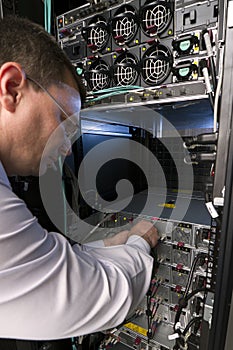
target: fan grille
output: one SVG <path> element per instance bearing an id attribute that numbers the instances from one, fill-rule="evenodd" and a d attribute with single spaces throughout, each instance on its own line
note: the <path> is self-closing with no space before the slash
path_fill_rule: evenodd
<path id="1" fill-rule="evenodd" d="M 90 21 L 89 25 L 86 29 L 85 27 L 86 35 L 86 40 L 88 47 L 94 51 L 99 51 L 103 49 L 106 45 L 108 41 L 109 35 L 107 28 L 107 23 L 105 19 L 101 16 L 96 16 Z"/>
<path id="2" fill-rule="evenodd" d="M 109 67 L 107 63 L 103 60 L 99 60 L 91 64 L 90 68 L 85 77 L 92 91 L 96 91 L 108 88 L 110 87 L 110 80 Z"/>
<path id="3" fill-rule="evenodd" d="M 112 35 L 115 41 L 120 45 L 125 43 L 129 43 L 135 36 L 138 28 L 137 20 L 136 11 L 132 6 L 126 5 L 121 7 L 120 8 L 115 14 L 113 19 L 112 20 Z"/>
<path id="4" fill-rule="evenodd" d="M 159 45 L 149 48 L 144 54 L 142 60 L 142 65 L 141 72 L 143 80 L 149 85 L 158 85 L 165 81 L 170 73 L 171 67 L 171 54 L 168 48 L 163 45 Z"/>
<path id="5" fill-rule="evenodd" d="M 142 16 L 141 14 L 142 20 L 141 24 L 143 30 L 147 35 L 152 36 L 163 33 L 165 31 L 169 24 L 172 17 L 172 12 L 169 3 L 161 1 L 160 2 L 154 3 L 150 5 L 149 4 L 142 9 Z"/>
<path id="6" fill-rule="evenodd" d="M 138 76 L 139 74 L 137 69 L 138 63 L 137 59 L 133 54 L 127 53 L 123 53 L 125 54 L 122 54 L 115 60 L 113 68 L 114 71 L 113 76 L 116 85 L 118 86 L 122 86 L 133 85 L 137 82 Z"/>

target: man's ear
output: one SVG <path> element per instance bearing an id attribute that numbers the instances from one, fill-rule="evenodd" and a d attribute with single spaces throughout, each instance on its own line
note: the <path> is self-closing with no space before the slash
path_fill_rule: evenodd
<path id="1" fill-rule="evenodd" d="M 2 65 L 0 69 L 0 102 L 1 106 L 10 112 L 14 112 L 17 105 L 20 100 L 22 87 L 26 84 L 26 77 L 25 73 L 19 63 L 13 62 L 7 62 Z"/>

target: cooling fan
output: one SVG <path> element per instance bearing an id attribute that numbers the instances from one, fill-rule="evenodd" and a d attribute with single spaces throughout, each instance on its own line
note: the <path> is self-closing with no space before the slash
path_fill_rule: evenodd
<path id="1" fill-rule="evenodd" d="M 182 242 L 186 244 L 191 244 L 191 242 L 190 241 L 192 236 L 189 228 L 180 227 L 176 227 L 173 231 L 172 236 L 173 234 L 173 240 L 177 242 Z"/>
<path id="2" fill-rule="evenodd" d="M 111 30 L 113 39 L 113 47 L 120 46 L 127 44 L 128 46 L 132 46 L 136 43 L 132 40 L 135 39 L 135 38 L 138 31 L 139 24 L 138 23 L 138 19 L 137 10 L 132 6 L 127 4 L 122 6 L 113 14 L 113 16 L 111 20 Z"/>
<path id="3" fill-rule="evenodd" d="M 87 44 L 87 47 L 91 53 L 102 51 L 109 43 L 109 36 L 110 38 L 109 27 L 107 21 L 103 16 L 97 15 L 92 18 L 89 22 L 87 26 L 82 29 L 82 34 Z"/>
<path id="4" fill-rule="evenodd" d="M 190 265 L 190 255 L 188 249 L 190 248 L 183 248 L 187 250 L 185 251 L 184 251 L 177 249 L 173 249 L 173 262 L 176 264 L 182 264 L 184 266 L 189 267 Z"/>
<path id="5" fill-rule="evenodd" d="M 112 72 L 114 83 L 117 86 L 137 85 L 139 84 L 138 80 L 139 76 L 139 63 L 137 57 L 133 54 L 129 52 L 125 52 L 121 54 L 116 58 L 112 67 Z"/>
<path id="6" fill-rule="evenodd" d="M 173 35 L 172 25 L 166 33 L 165 32 L 168 28 L 173 16 L 173 7 L 172 2 L 164 0 L 161 1 L 147 0 L 144 5 L 141 9 L 140 14 L 140 19 L 142 31 L 146 34 L 142 38 L 142 42 L 148 40 L 148 36 L 152 38 L 156 36 L 162 37 L 160 36 Z"/>
<path id="7" fill-rule="evenodd" d="M 98 91 L 104 89 L 109 88 L 111 84 L 110 69 L 110 67 L 108 63 L 102 59 L 98 59 L 94 61 L 93 61 L 89 68 L 84 74 L 84 76 L 91 91 Z"/>
<path id="8" fill-rule="evenodd" d="M 165 45 L 159 44 L 155 44 L 148 48 L 145 52 L 141 60 L 141 75 L 143 80 L 146 84 L 151 86 L 155 85 L 159 85 L 165 82 L 169 75 L 171 71 L 172 61 L 172 56 L 170 51 Z"/>

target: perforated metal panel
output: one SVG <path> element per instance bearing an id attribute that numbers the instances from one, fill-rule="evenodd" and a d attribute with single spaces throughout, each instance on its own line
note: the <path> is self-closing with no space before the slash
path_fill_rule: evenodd
<path id="1" fill-rule="evenodd" d="M 169 25 L 173 17 L 173 6 L 172 2 L 166 1 L 159 1 L 147 0 L 141 8 L 140 13 L 141 27 L 144 33 L 149 37 L 153 37 L 156 35 L 160 35 L 165 32 Z"/>
<path id="2" fill-rule="evenodd" d="M 125 45 L 130 46 L 135 46 L 135 39 L 139 40 L 139 35 L 138 37 L 139 29 L 138 6 L 138 0 L 129 4 L 125 4 L 118 8 L 116 11 L 112 11 L 111 16 L 111 25 L 112 43 L 113 49 L 117 47 Z"/>
<path id="3" fill-rule="evenodd" d="M 85 78 L 87 81 L 89 88 L 93 91 L 98 91 L 104 89 L 109 88 L 111 84 L 110 67 L 108 63 L 104 60 L 102 59 L 98 59 L 96 60 L 95 60 L 90 64 L 88 69 L 85 73 Z"/>
<path id="4" fill-rule="evenodd" d="M 148 85 L 159 85 L 163 83 L 168 77 L 171 71 L 172 60 L 172 56 L 170 51 L 167 46 L 159 44 L 155 44 L 148 48 L 143 55 L 141 61 L 141 73 L 143 81 Z"/>
<path id="5" fill-rule="evenodd" d="M 109 19 L 105 17 L 102 15 L 97 15 L 92 18 L 82 30 L 82 34 L 86 42 L 88 52 L 93 53 L 97 52 L 101 52 L 108 46 L 109 50 L 111 50 L 111 47 L 109 41 L 110 36 L 109 25 Z"/>
<path id="6" fill-rule="evenodd" d="M 128 52 L 128 51 L 119 55 L 115 60 L 112 67 L 112 73 L 114 82 L 116 86 L 138 85 L 139 83 L 139 62 L 137 54 L 137 51 L 132 51 Z"/>

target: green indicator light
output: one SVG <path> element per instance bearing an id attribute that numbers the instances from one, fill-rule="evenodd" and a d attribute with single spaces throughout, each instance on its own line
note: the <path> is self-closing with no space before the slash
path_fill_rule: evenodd
<path id="1" fill-rule="evenodd" d="M 185 51 L 189 49 L 190 45 L 191 45 L 190 40 L 184 40 L 186 41 L 182 41 L 180 44 L 180 47 L 181 51 Z"/>
<path id="2" fill-rule="evenodd" d="M 190 68 L 183 68 L 179 69 L 179 75 L 183 77 L 187 76 L 190 70 L 188 69 Z"/>
<path id="3" fill-rule="evenodd" d="M 80 75 L 78 76 L 82 75 L 83 71 L 83 69 L 79 67 L 77 67 L 76 70 L 77 75 Z"/>

